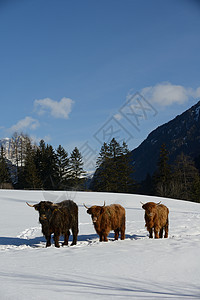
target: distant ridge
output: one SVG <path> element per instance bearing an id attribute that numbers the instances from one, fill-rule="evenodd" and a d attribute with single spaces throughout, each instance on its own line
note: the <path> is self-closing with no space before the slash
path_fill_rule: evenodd
<path id="1" fill-rule="evenodd" d="M 192 107 L 176 117 L 172 120 L 159 127 L 150 133 L 146 139 L 135 149 L 131 153 L 131 161 L 134 165 L 135 169 L 134 178 L 135 179 L 140 182 L 145 179 L 148 172 L 151 176 L 156 169 L 159 156 L 160 148 L 162 144 L 165 144 L 167 149 L 169 152 L 169 159 L 171 164 L 181 152 L 193 158 L 193 159 L 199 155 L 200 155 L 200 100 L 196 105 L 192 106 Z"/>

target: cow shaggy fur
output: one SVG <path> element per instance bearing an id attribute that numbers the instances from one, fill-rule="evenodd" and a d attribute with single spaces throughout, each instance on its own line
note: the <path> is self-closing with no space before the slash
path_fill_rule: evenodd
<path id="1" fill-rule="evenodd" d="M 99 237 L 100 242 L 104 241 L 107 242 L 108 240 L 107 236 L 108 236 L 110 231 L 114 229 L 115 235 L 115 240 L 118 240 L 120 232 L 121 234 L 121 240 L 125 239 L 125 210 L 121 205 L 117 204 L 113 204 L 109 206 L 93 206 L 89 208 L 85 207 L 87 208 L 87 213 L 90 214 L 93 222 L 94 227 Z"/>
<path id="2" fill-rule="evenodd" d="M 46 239 L 46 247 L 51 246 L 51 234 L 54 233 L 54 237 L 55 247 L 60 247 L 59 243 L 59 239 L 60 235 L 64 235 L 64 243 L 61 245 L 68 245 L 68 242 L 70 234 L 70 228 L 73 235 L 73 241 L 71 245 L 75 245 L 77 243 L 78 227 L 78 206 L 72 200 L 66 200 L 55 204 L 49 201 L 41 201 L 40 203 L 33 205 L 27 204 L 32 207 L 39 212 L 39 221 L 42 226 L 42 232 Z"/>
<path id="3" fill-rule="evenodd" d="M 153 238 L 153 229 L 154 231 L 155 238 L 162 238 L 163 236 L 163 232 L 165 229 L 165 233 L 164 237 L 167 238 L 168 236 L 168 227 L 169 223 L 168 219 L 169 209 L 164 205 L 159 203 L 149 202 L 147 203 L 142 205 L 142 207 L 145 211 L 145 213 L 144 217 L 146 222 L 145 227 L 146 225 L 148 232 L 149 230 L 149 238 Z"/>

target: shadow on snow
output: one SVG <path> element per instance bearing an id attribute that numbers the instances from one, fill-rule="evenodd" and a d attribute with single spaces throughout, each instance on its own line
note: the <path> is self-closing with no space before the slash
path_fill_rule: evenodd
<path id="1" fill-rule="evenodd" d="M 39 247 L 39 245 L 40 243 L 45 244 L 46 242 L 45 237 L 41 236 L 39 237 L 38 237 L 27 239 L 16 237 L 0 237 L 0 246 L 9 246 L 7 245 L 14 246 L 20 246 L 24 245 L 32 247 Z M 78 242 L 86 242 L 91 243 L 94 241 L 99 240 L 99 236 L 96 234 L 91 234 L 87 235 L 79 235 L 78 238 Z M 145 237 L 142 235 L 130 235 L 126 234 L 126 239 L 137 240 L 143 238 Z M 114 233 L 110 233 L 108 237 L 109 241 L 114 241 Z M 69 242 L 72 242 L 72 235 L 70 235 L 69 240 Z M 60 240 L 61 244 L 63 242 L 63 238 L 61 235 Z M 53 237 L 52 235 L 52 244 L 54 244 Z"/>

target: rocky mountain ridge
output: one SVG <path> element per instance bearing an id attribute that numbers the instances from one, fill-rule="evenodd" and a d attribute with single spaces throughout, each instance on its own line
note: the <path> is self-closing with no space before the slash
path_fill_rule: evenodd
<path id="1" fill-rule="evenodd" d="M 167 123 L 164 124 L 151 132 L 145 140 L 135 149 L 131 151 L 131 162 L 135 168 L 134 178 L 140 182 L 145 179 L 148 172 L 151 176 L 156 169 L 159 156 L 160 148 L 164 143 L 169 153 L 169 161 L 170 163 L 174 162 L 177 156 L 182 152 L 187 155 L 193 158 L 193 159 L 199 155 L 200 155 L 200 100 L 198 103 L 190 108 Z"/>

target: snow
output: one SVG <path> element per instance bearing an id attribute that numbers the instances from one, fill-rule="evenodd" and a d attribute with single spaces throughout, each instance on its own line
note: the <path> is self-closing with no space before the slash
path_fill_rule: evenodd
<path id="1" fill-rule="evenodd" d="M 197 122 L 199 118 L 200 109 L 200 106 L 196 108 L 195 111 L 195 116 L 196 114 L 195 119 Z"/>
<path id="2" fill-rule="evenodd" d="M 200 290 L 199 286 L 200 274 L 200 258 L 199 254 L 200 236 L 200 204 L 164 198 L 149 197 L 138 195 L 95 193 L 87 192 L 18 191 L 0 190 L 0 207 L 1 211 L 0 224 L 0 299 L 13 299 L 17 300 L 32 299 L 141 299 L 200 299 Z M 79 231 L 78 242 L 76 246 L 55 248 L 53 244 L 50 248 L 45 248 L 45 240 L 41 233 L 41 228 L 38 222 L 38 214 L 34 209 L 27 206 L 26 201 L 33 204 L 43 200 L 58 202 L 66 199 L 72 199 L 79 205 Z M 126 210 L 126 240 L 113 241 L 113 231 L 109 236 L 109 243 L 100 243 L 92 224 L 91 217 L 87 214 L 83 202 L 88 206 L 95 204 L 103 205 L 105 199 L 106 204 L 118 203 L 124 206 Z M 170 209 L 170 215 L 169 239 L 148 239 L 148 234 L 144 226 L 144 212 L 141 207 L 140 201 L 145 202 L 153 201 L 159 203 L 160 199 Z"/>

